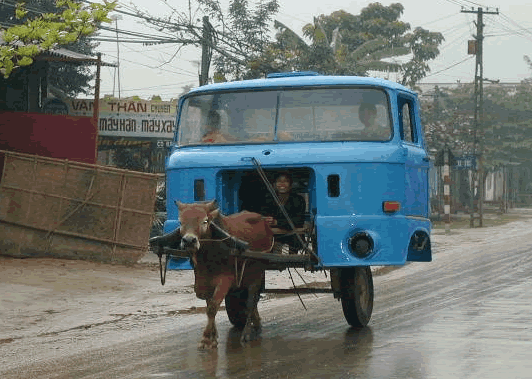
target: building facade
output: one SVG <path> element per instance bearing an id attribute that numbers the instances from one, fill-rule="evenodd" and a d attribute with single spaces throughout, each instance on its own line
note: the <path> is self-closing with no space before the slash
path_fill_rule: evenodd
<path id="1" fill-rule="evenodd" d="M 164 172 L 165 159 L 175 132 L 176 104 L 178 100 L 164 101 L 104 98 L 99 101 L 98 134 L 98 163 L 133 170 L 158 173 Z M 68 99 L 67 104 L 70 115 L 81 116 L 89 116 L 93 114 L 94 103 L 93 99 Z"/>

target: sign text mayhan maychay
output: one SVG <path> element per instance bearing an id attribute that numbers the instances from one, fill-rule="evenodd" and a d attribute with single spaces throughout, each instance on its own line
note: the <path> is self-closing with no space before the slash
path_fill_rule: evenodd
<path id="1" fill-rule="evenodd" d="M 175 121 L 177 100 L 167 101 L 127 100 L 105 99 L 100 101 L 98 126 L 100 136 L 130 137 L 142 137 L 173 138 Z M 92 116 L 94 101 L 89 99 L 73 99 L 68 101 L 69 110 L 69 114 L 80 116 Z"/>

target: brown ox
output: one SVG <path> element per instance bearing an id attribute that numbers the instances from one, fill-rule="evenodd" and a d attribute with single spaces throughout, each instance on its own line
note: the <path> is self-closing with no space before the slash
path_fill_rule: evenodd
<path id="1" fill-rule="evenodd" d="M 206 300 L 208 321 L 199 348 L 215 348 L 217 344 L 217 332 L 215 322 L 215 317 L 222 301 L 227 295 L 236 291 L 247 290 L 247 300 L 245 306 L 245 324 L 242 333 L 241 342 L 250 341 L 253 331 L 260 332 L 261 324 L 257 308 L 260 292 L 263 287 L 265 272 L 263 264 L 257 261 L 246 261 L 231 254 L 231 250 L 234 246 L 234 240 L 223 238 L 212 224 L 217 225 L 231 236 L 248 244 L 248 249 L 256 251 L 271 251 L 273 240 L 273 232 L 258 213 L 245 212 L 247 211 L 228 216 L 223 216 L 216 207 L 216 203 L 214 201 L 207 203 L 197 203 L 187 204 L 176 202 L 179 212 L 181 248 L 190 252 L 195 274 L 195 293 L 198 298 Z M 226 300 L 226 307 L 231 307 Z"/>

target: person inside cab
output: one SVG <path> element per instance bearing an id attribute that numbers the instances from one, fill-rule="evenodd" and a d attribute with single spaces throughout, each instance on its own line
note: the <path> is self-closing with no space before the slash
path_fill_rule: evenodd
<path id="1" fill-rule="evenodd" d="M 221 118 L 218 112 L 211 110 L 208 114 L 206 123 L 205 128 L 205 132 L 202 137 L 201 141 L 205 143 L 223 143 L 229 140 L 222 134 L 221 129 Z"/>
<path id="2" fill-rule="evenodd" d="M 296 228 L 301 228 L 304 226 L 306 207 L 306 200 L 300 195 L 292 192 L 293 181 L 292 176 L 288 173 L 284 172 L 277 175 L 273 184 L 277 196 Z M 295 254 L 302 248 L 296 235 L 293 234 L 289 223 L 278 205 L 275 201 L 272 196 L 267 196 L 259 212 L 264 216 L 266 221 L 276 234 L 287 234 L 284 236 L 276 237 L 276 241 L 282 243 L 289 245 L 290 254 Z"/>
<path id="3" fill-rule="evenodd" d="M 362 139 L 367 140 L 388 140 L 390 136 L 390 127 L 380 125 L 377 121 L 377 108 L 375 104 L 365 102 L 360 105 L 358 112 L 360 122 L 365 126 L 361 133 Z"/>

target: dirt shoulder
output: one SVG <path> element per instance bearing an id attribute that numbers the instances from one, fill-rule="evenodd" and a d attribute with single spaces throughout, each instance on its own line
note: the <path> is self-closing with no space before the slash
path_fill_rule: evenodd
<path id="1" fill-rule="evenodd" d="M 115 323 L 132 315 L 169 316 L 181 313 L 202 312 L 205 302 L 196 298 L 193 289 L 193 271 L 169 271 L 166 285 L 162 287 L 159 277 L 157 256 L 148 253 L 138 264 L 131 266 L 116 265 L 82 261 L 46 258 L 35 258 L 19 259 L 0 256 L 0 341 L 0 351 L 28 338 L 56 335 L 68 331 Z M 443 229 L 435 229 L 432 236 L 433 250 L 435 254 L 481 241 L 487 238 L 494 238 L 499 233 L 505 234 L 516 229 L 529 230 L 532 225 L 532 209 L 515 209 L 510 212 L 518 220 L 502 225 L 478 229 L 453 229 L 451 235 L 446 235 Z M 293 284 L 286 270 L 282 272 L 267 272 L 267 288 L 288 288 Z M 300 271 L 302 278 L 293 274 L 296 285 L 313 282 L 327 282 L 328 278 L 322 273 L 309 273 Z M 385 274 L 390 268 L 373 267 L 375 274 Z"/>
<path id="2" fill-rule="evenodd" d="M 126 301 L 135 297 L 137 292 L 153 291 L 157 289 L 155 280 L 157 273 L 154 267 L 147 265 L 138 265 L 130 267 L 82 261 L 47 258 L 35 258 L 21 259 L 0 257 L 0 285 L 2 289 L 0 293 L 0 317 L 2 321 L 0 328 L 0 344 L 31 336 L 53 333 L 78 327 L 85 327 L 110 320 L 109 311 L 114 305 L 123 307 Z"/>

